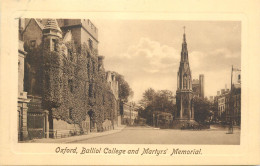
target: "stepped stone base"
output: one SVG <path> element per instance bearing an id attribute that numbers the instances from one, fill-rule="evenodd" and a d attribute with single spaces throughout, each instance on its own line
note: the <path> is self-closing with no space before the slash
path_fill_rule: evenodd
<path id="1" fill-rule="evenodd" d="M 172 128 L 175 129 L 192 128 L 190 127 L 193 127 L 191 126 L 196 127 L 200 125 L 194 120 L 188 120 L 176 119 L 178 120 L 174 120 L 172 124 Z"/>

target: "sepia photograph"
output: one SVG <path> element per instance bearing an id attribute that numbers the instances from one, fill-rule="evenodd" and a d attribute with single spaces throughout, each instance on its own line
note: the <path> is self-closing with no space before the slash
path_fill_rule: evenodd
<path id="1" fill-rule="evenodd" d="M 241 124 L 241 95 L 241 21 L 166 20 L 148 19 L 140 20 L 118 19 L 98 19 L 24 18 L 19 18 L 18 25 L 18 84 L 17 131 L 18 143 L 51 143 L 55 144 L 64 143 L 91 144 L 162 144 L 205 145 L 240 145 Z"/>
<path id="2" fill-rule="evenodd" d="M 198 0 L 109 0 L 61 0 L 12 0 L 1 2 L 1 15 L 0 24 L 1 28 L 0 87 L 0 165 L 243 165 L 260 165 L 260 110 L 259 94 L 260 90 L 258 73 L 260 60 L 259 37 L 260 32 L 259 11 L 260 0 L 247 1 L 243 0 L 218 1 Z"/>

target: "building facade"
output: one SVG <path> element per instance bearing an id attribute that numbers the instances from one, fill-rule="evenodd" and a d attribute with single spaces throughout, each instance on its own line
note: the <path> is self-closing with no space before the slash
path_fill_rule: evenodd
<path id="1" fill-rule="evenodd" d="M 20 19 L 19 24 L 19 37 L 24 43 L 24 49 L 27 53 L 24 62 L 24 79 L 23 83 L 25 92 L 28 92 L 28 99 L 27 126 L 29 139 L 38 138 L 51 137 L 56 138 L 69 136 L 77 134 L 87 134 L 91 132 L 102 131 L 109 129 L 113 129 L 115 124 L 118 124 L 118 93 L 118 85 L 115 80 L 112 80 L 113 87 L 110 84 L 103 63 L 104 56 L 98 55 L 98 30 L 90 20 L 80 19 Z"/>
<path id="2" fill-rule="evenodd" d="M 107 81 L 109 84 L 111 91 L 112 89 L 112 95 L 113 93 L 115 104 L 116 102 L 114 109 L 114 116 L 116 117 L 115 120 L 115 125 L 117 126 L 121 125 L 121 117 L 119 107 L 119 92 L 118 81 L 116 79 L 116 74 L 115 72 L 107 71 L 106 73 L 106 77 Z"/>
<path id="3" fill-rule="evenodd" d="M 28 104 L 30 100 L 27 97 L 27 92 L 24 91 L 24 84 L 23 86 L 24 80 L 24 60 L 26 56 L 27 53 L 24 51 L 23 44 L 24 44 L 23 42 L 19 40 L 18 60 L 18 106 L 17 111 L 18 123 L 18 140 L 25 140 L 28 138 L 27 121 Z"/>
<path id="4" fill-rule="evenodd" d="M 233 124 L 236 125 L 240 125 L 241 123 L 241 86 L 240 82 L 234 82 L 236 83 L 232 84 L 232 88 L 231 90 L 227 89 L 220 89 L 222 90 L 218 91 L 218 95 L 215 98 L 216 102 L 217 100 L 218 110 L 218 114 L 217 112 L 218 118 L 216 118 L 224 124 L 228 124 L 232 121 Z M 236 76 L 239 77 L 240 80 L 240 76 Z"/>
<path id="5" fill-rule="evenodd" d="M 199 79 L 193 79 L 192 82 L 192 88 L 194 96 L 195 96 L 199 97 L 204 98 L 204 76 L 205 75 L 201 74 L 199 75 Z"/>
<path id="6" fill-rule="evenodd" d="M 123 111 L 122 118 L 122 124 L 127 125 L 134 125 L 136 120 L 138 119 L 138 113 L 137 108 L 134 103 L 130 102 L 126 103 L 122 103 L 122 113 Z"/>

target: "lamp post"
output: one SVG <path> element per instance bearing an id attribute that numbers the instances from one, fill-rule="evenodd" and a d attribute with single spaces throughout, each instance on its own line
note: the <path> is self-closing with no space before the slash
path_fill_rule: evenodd
<path id="1" fill-rule="evenodd" d="M 234 108 L 233 107 L 234 105 L 232 101 L 232 94 L 233 90 L 232 86 L 233 72 L 233 66 L 232 64 L 231 79 L 231 88 L 230 92 L 229 105 L 229 110 L 230 118 L 230 122 L 228 130 L 228 134 L 233 134 L 233 114 Z"/>

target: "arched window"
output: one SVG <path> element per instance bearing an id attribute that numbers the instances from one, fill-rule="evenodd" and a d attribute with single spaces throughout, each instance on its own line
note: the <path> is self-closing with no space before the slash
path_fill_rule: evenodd
<path id="1" fill-rule="evenodd" d="M 185 74 L 184 78 L 183 82 L 184 80 L 183 84 L 183 88 L 186 89 L 187 89 L 187 76 Z"/>
<path id="2" fill-rule="evenodd" d="M 74 88 L 73 85 L 73 80 L 71 79 L 68 80 L 68 85 L 71 93 L 73 93 Z"/>
<path id="3" fill-rule="evenodd" d="M 69 49 L 68 47 L 67 52 L 69 56 L 69 58 L 72 62 L 73 60 L 73 53 L 72 49 Z"/>
<path id="4" fill-rule="evenodd" d="M 89 85 L 89 97 L 93 97 L 93 84 L 91 82 Z"/>
<path id="5" fill-rule="evenodd" d="M 69 108 L 69 118 L 72 119 L 73 119 L 73 118 L 72 114 L 73 110 L 72 108 Z"/>

